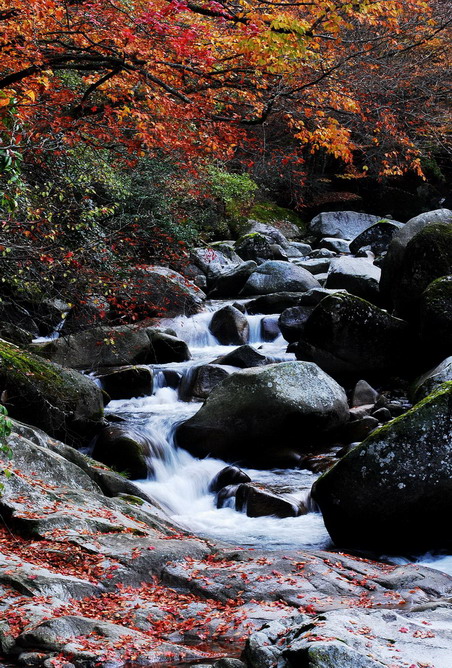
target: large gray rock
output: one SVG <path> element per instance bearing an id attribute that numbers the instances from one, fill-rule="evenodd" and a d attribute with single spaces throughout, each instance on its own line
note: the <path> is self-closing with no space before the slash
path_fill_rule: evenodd
<path id="1" fill-rule="evenodd" d="M 270 359 L 258 351 L 251 345 L 245 344 L 222 356 L 214 360 L 214 364 L 225 365 L 231 367 L 245 368 L 268 365 L 270 363 Z"/>
<path id="2" fill-rule="evenodd" d="M 278 229 L 276 227 L 269 224 L 253 220 L 249 220 L 245 232 L 249 234 L 257 233 L 264 236 L 268 239 L 270 243 L 278 245 L 285 249 L 288 244 L 288 240 L 284 234 Z"/>
<path id="3" fill-rule="evenodd" d="M 309 224 L 309 229 L 312 234 L 320 238 L 329 237 L 351 240 L 375 223 L 381 220 L 382 217 L 363 213 L 350 211 L 336 211 L 332 212 L 323 212 L 314 217 Z"/>
<path id="4" fill-rule="evenodd" d="M 328 289 L 344 289 L 357 296 L 372 302 L 378 301 L 379 297 L 379 282 L 381 274 L 381 269 L 375 266 L 371 261 L 366 258 L 359 258 L 343 256 L 338 258 L 333 258 L 329 267 L 328 275 L 325 287 Z"/>
<path id="5" fill-rule="evenodd" d="M 279 261 L 267 261 L 262 264 L 251 274 L 241 292 L 242 296 L 262 295 L 280 292 L 304 292 L 312 288 L 321 287 L 318 281 L 314 278 L 310 272 L 287 262 Z"/>
<path id="6" fill-rule="evenodd" d="M 229 305 L 217 311 L 213 315 L 209 327 L 210 332 L 214 335 L 221 344 L 226 345 L 238 345 L 247 343 L 249 336 L 249 324 L 246 316 L 233 306 Z"/>
<path id="7" fill-rule="evenodd" d="M 104 403 L 102 391 L 91 379 L 77 372 L 62 367 L 16 347 L 12 344 L 0 339 L 0 382 L 3 394 L 3 399 L 11 416 L 21 421 L 25 421 L 43 429 L 52 435 L 73 444 L 87 443 L 103 424 L 103 407 Z"/>
<path id="8" fill-rule="evenodd" d="M 232 249 L 228 249 L 211 246 L 203 248 L 196 248 L 191 251 L 191 260 L 209 279 L 213 279 L 226 270 L 230 269 L 240 263 L 241 259 Z"/>
<path id="9" fill-rule="evenodd" d="M 373 375 L 392 374 L 397 373 L 404 369 L 409 359 L 409 344 L 408 327 L 405 322 L 392 316 L 370 303 L 358 297 L 345 293 L 336 293 L 325 298 L 315 308 L 305 324 L 303 338 L 298 344 L 297 359 L 311 359 L 332 375 L 352 374 L 361 378 L 363 373 Z"/>
<path id="10" fill-rule="evenodd" d="M 295 306 L 284 310 L 279 317 L 279 327 L 284 338 L 289 342 L 296 342 L 302 337 L 305 325 L 315 306 Z"/>
<path id="11" fill-rule="evenodd" d="M 300 457 L 296 455 L 320 440 L 327 439 L 328 433 L 346 422 L 348 418 L 348 407 L 344 391 L 337 383 L 314 364 L 295 362 L 287 362 L 237 371 L 215 387 L 203 407 L 190 419 L 178 427 L 176 434 L 177 443 L 199 457 L 210 455 L 228 461 L 242 461 L 261 468 L 270 465 L 293 465 Z"/>
<path id="12" fill-rule="evenodd" d="M 362 443 L 353 449 L 315 483 L 312 495 L 322 511 L 327 529 L 336 545 L 344 547 L 395 553 L 421 552 L 438 548 L 452 548 L 452 534 L 443 521 L 449 516 L 452 508 L 452 383 L 447 383 L 403 415 L 376 430 Z"/>
<path id="13" fill-rule="evenodd" d="M 224 271 L 219 272 L 216 276 L 210 283 L 209 298 L 237 297 L 237 296 L 251 274 L 257 267 L 256 261 L 250 260 L 231 267 L 227 267 Z"/>
<path id="14" fill-rule="evenodd" d="M 279 244 L 275 244 L 266 236 L 257 232 L 241 236 L 236 243 L 235 248 L 237 253 L 243 260 L 254 261 L 259 264 L 267 260 L 287 260 L 287 255 Z"/>
<path id="15" fill-rule="evenodd" d="M 394 233 L 382 266 L 382 273 L 380 285 L 380 289 L 385 299 L 391 304 L 392 302 L 392 293 L 397 284 L 403 263 L 406 248 L 409 242 L 425 227 L 429 225 L 443 222 L 448 223 L 452 223 L 452 211 L 448 209 L 440 209 L 427 212 L 410 219 L 401 229 Z"/>
<path id="16" fill-rule="evenodd" d="M 105 390 L 111 399 L 125 399 L 152 394 L 153 386 L 153 373 L 148 366 L 137 365 L 133 366 L 120 367 L 111 371 L 112 372 L 102 374 L 97 377 L 101 384 L 101 388 Z"/>

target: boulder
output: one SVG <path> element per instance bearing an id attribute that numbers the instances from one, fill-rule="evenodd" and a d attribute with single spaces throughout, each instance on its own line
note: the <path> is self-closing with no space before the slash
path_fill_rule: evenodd
<path id="1" fill-rule="evenodd" d="M 12 417 L 43 429 L 53 436 L 72 444 L 87 443 L 103 424 L 103 394 L 100 388 L 89 378 L 75 371 L 64 369 L 60 366 L 20 349 L 6 341 L 0 340 L 0 384 L 3 393 L 2 400 Z"/>
<path id="2" fill-rule="evenodd" d="M 449 356 L 438 365 L 424 374 L 415 381 L 411 389 L 411 395 L 413 398 L 414 402 L 418 402 L 425 398 L 436 390 L 441 385 L 445 382 L 452 381 L 452 356 Z"/>
<path id="3" fill-rule="evenodd" d="M 151 458 L 161 458 L 163 454 L 162 450 L 146 436 L 126 427 L 115 425 L 103 428 L 96 440 L 91 453 L 92 457 L 110 467 L 114 470 L 126 475 L 130 480 L 145 479 L 152 473 Z"/>
<path id="4" fill-rule="evenodd" d="M 357 254 L 361 248 L 368 248 L 375 256 L 379 256 L 386 252 L 388 248 L 393 236 L 399 229 L 403 228 L 403 224 L 387 220 L 381 220 L 368 228 L 358 235 L 350 242 L 349 249 L 352 254 Z"/>
<path id="5" fill-rule="evenodd" d="M 251 482 L 251 478 L 246 473 L 236 466 L 227 466 L 219 471 L 212 480 L 209 486 L 209 491 L 213 493 L 219 492 L 221 489 L 230 485 L 237 485 L 241 483 Z"/>
<path id="6" fill-rule="evenodd" d="M 409 242 L 425 227 L 432 224 L 441 223 L 452 223 L 452 211 L 448 209 L 439 209 L 421 214 L 409 220 L 401 229 L 394 233 L 382 266 L 382 272 L 380 284 L 380 290 L 385 300 L 391 305 L 393 300 L 393 291 L 397 289 L 397 284 L 403 263 L 406 248 Z"/>
<path id="7" fill-rule="evenodd" d="M 250 260 L 228 268 L 217 274 L 210 284 L 210 288 L 208 294 L 210 298 L 216 298 L 233 297 L 237 296 L 251 274 L 257 267 L 256 261 Z"/>
<path id="8" fill-rule="evenodd" d="M 246 233 L 250 234 L 257 233 L 267 238 L 271 244 L 276 244 L 285 249 L 288 244 L 288 240 L 283 232 L 275 226 L 257 221 L 253 220 L 249 220 L 247 224 Z M 295 234 L 299 233 L 298 228 L 292 229 Z"/>
<path id="9" fill-rule="evenodd" d="M 238 264 L 243 260 L 230 248 L 209 246 L 204 248 L 196 248 L 191 251 L 191 262 L 198 267 L 209 279 L 213 279 L 225 270 L 229 269 Z"/>
<path id="10" fill-rule="evenodd" d="M 434 223 L 425 227 L 413 237 L 406 247 L 398 279 L 392 290 L 393 304 L 397 315 L 412 320 L 417 320 L 419 316 L 419 310 L 421 295 L 431 282 L 440 277 L 452 274 L 452 223 Z"/>
<path id="11" fill-rule="evenodd" d="M 160 330 L 142 325 L 125 325 L 114 327 L 97 327 L 50 341 L 46 343 L 34 344 L 33 349 L 42 356 L 67 367 L 78 369 L 95 370 L 103 367 L 172 362 L 190 360 L 190 354 L 187 345 L 182 341 Z"/>
<path id="12" fill-rule="evenodd" d="M 344 390 L 315 364 L 300 362 L 286 362 L 267 366 L 241 370 L 232 374 L 225 380 L 215 387 L 204 405 L 194 416 L 177 428 L 176 435 L 177 444 L 199 457 L 210 455 L 227 461 L 244 462 L 256 467 L 264 468 L 268 466 L 293 466 L 300 458 L 299 453 L 308 448 L 315 442 L 327 440 L 328 434 L 348 420 L 348 406 Z"/>
<path id="13" fill-rule="evenodd" d="M 422 350 L 426 361 L 433 364 L 439 362 L 447 356 L 452 355 L 452 275 L 436 279 L 430 284 L 422 294 L 420 298 L 419 317 L 419 330 L 422 346 Z"/>
<path id="14" fill-rule="evenodd" d="M 414 365 L 410 358 L 408 325 L 403 321 L 390 315 L 372 304 L 358 297 L 344 293 L 336 293 L 325 298 L 315 308 L 305 324 L 303 338 L 299 343 L 296 353 L 298 359 L 309 359 L 315 362 L 328 373 L 335 375 L 356 375 L 361 379 L 363 373 L 374 376 L 401 373 L 409 364 Z"/>
<path id="15" fill-rule="evenodd" d="M 372 302 L 379 302 L 379 282 L 381 274 L 381 269 L 377 267 L 370 261 L 366 258 L 359 258 L 343 256 L 338 258 L 334 258 L 331 262 L 325 287 L 329 289 L 344 289 L 352 294 Z"/>
<path id="16" fill-rule="evenodd" d="M 190 398 L 195 397 L 199 399 L 206 399 L 209 395 L 214 387 L 226 378 L 233 370 L 219 364 L 207 364 L 196 368 L 193 373 L 191 380 L 189 393 Z M 180 391 L 184 393 L 184 399 L 187 398 L 186 394 L 188 388 L 182 386 Z"/>
<path id="17" fill-rule="evenodd" d="M 241 237 L 236 241 L 235 249 L 238 255 L 244 260 L 251 260 L 259 264 L 267 260 L 287 260 L 287 256 L 280 245 L 274 243 L 266 236 L 257 232 L 254 232 Z"/>
<path id="18" fill-rule="evenodd" d="M 259 352 L 252 346 L 248 344 L 245 344 L 222 356 L 214 360 L 213 364 L 226 365 L 231 367 L 246 368 L 269 365 L 270 361 L 266 356 Z"/>
<path id="19" fill-rule="evenodd" d="M 314 217 L 309 224 L 309 232 L 319 238 L 332 237 L 347 240 L 351 240 L 373 224 L 380 221 L 381 217 L 358 212 L 348 211 L 334 211 L 330 212 L 323 212 Z"/>
<path id="20" fill-rule="evenodd" d="M 367 381 L 363 380 L 359 380 L 356 384 L 352 394 L 351 406 L 356 407 L 366 405 L 375 404 L 378 397 L 378 393 Z"/>
<path id="21" fill-rule="evenodd" d="M 343 253 L 350 254 L 350 242 L 344 239 L 337 238 L 331 237 L 325 237 L 320 240 L 319 245 L 321 248 L 325 248 L 334 252 L 335 253 Z"/>
<path id="22" fill-rule="evenodd" d="M 435 548 L 452 548 L 452 534 L 445 525 L 444 518 L 449 516 L 452 506 L 452 382 L 445 384 L 402 416 L 377 429 L 362 443 L 353 449 L 314 484 L 313 498 L 321 509 L 328 532 L 337 546 L 391 553 L 424 552 Z"/>
<path id="23" fill-rule="evenodd" d="M 328 272 L 331 262 L 331 258 L 314 258 L 310 257 L 302 260 L 294 260 L 294 264 L 310 272 L 311 274 L 316 275 Z"/>
<path id="24" fill-rule="evenodd" d="M 284 338 L 289 342 L 296 342 L 302 337 L 305 324 L 314 309 L 314 306 L 296 306 L 284 310 L 280 316 L 278 321 L 279 327 Z"/>
<path id="25" fill-rule="evenodd" d="M 210 332 L 214 335 L 221 344 L 226 345 L 238 345 L 247 343 L 249 336 L 249 324 L 246 316 L 233 306 L 229 305 L 217 311 L 213 315 L 209 327 Z"/>
<path id="26" fill-rule="evenodd" d="M 153 390 L 153 372 L 146 366 L 127 366 L 112 370 L 111 372 L 98 375 L 97 377 L 101 384 L 101 388 L 105 390 L 111 399 L 127 399 L 142 396 L 151 395 Z"/>
<path id="27" fill-rule="evenodd" d="M 249 517 L 275 516 L 280 518 L 289 517 L 296 517 L 302 514 L 302 509 L 299 504 L 281 495 L 273 493 L 261 485 L 255 483 L 247 482 L 238 485 L 235 495 L 236 502 L 235 507 L 239 512 L 243 512 Z"/>
<path id="28" fill-rule="evenodd" d="M 313 277 L 311 273 L 291 263 L 279 261 L 267 261 L 262 264 L 251 274 L 241 292 L 241 296 L 247 296 L 276 293 L 284 291 L 303 292 L 315 287 L 320 287 L 318 281 Z"/>
<path id="29" fill-rule="evenodd" d="M 281 333 L 278 322 L 278 315 L 268 316 L 264 317 L 261 321 L 261 334 L 263 341 L 267 342 L 271 342 L 278 338 Z"/>

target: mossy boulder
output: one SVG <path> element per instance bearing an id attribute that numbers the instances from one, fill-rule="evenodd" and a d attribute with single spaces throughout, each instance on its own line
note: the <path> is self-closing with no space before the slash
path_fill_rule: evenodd
<path id="1" fill-rule="evenodd" d="M 375 431 L 362 443 L 354 448 L 331 469 L 319 478 L 314 486 L 313 495 L 322 512 L 328 531 L 336 546 L 393 553 L 420 552 L 433 549 L 452 547 L 452 533 L 446 520 L 452 512 L 452 382 L 448 382 L 404 414 Z"/>
<path id="2" fill-rule="evenodd" d="M 389 245 L 388 250 L 382 265 L 382 273 L 380 283 L 380 291 L 386 303 L 392 308 L 394 301 L 394 296 L 398 288 L 398 283 L 403 266 L 406 249 L 410 241 L 421 231 L 426 227 L 440 223 L 452 224 L 452 211 L 448 209 L 439 209 L 432 211 L 426 212 L 412 218 L 399 230 L 395 232 Z"/>
<path id="3" fill-rule="evenodd" d="M 452 354 L 452 274 L 435 280 L 426 289 L 420 297 L 419 320 L 420 335 L 426 361 L 432 364 L 437 363 L 446 357 Z M 451 227 L 451 246 L 452 244 L 452 225 Z"/>
<path id="4" fill-rule="evenodd" d="M 376 306 L 356 296 L 338 292 L 323 299 L 315 308 L 304 325 L 303 339 L 298 344 L 296 354 L 298 359 L 307 359 L 315 362 L 328 373 L 333 375 L 371 376 L 378 376 L 397 373 L 404 370 L 410 359 L 409 350 L 409 335 L 407 323 L 390 315 Z"/>
<path id="5" fill-rule="evenodd" d="M 419 313 L 419 308 L 421 295 L 431 282 L 440 277 L 452 274 L 452 225 L 448 223 L 434 223 L 423 228 L 407 245 L 398 281 L 394 286 L 393 297 L 396 315 L 413 320 L 417 320 Z"/>
<path id="6" fill-rule="evenodd" d="M 75 371 L 65 369 L 58 365 L 43 359 L 0 339 L 0 386 L 4 395 L 3 401 L 12 417 L 43 429 L 51 435 L 71 444 L 78 444 L 86 442 L 99 430 L 103 423 L 103 393 L 91 379 Z"/>
<path id="7" fill-rule="evenodd" d="M 300 453 L 313 447 L 313 443 L 329 439 L 327 434 L 348 421 L 348 407 L 344 390 L 315 364 L 300 362 L 287 362 L 241 370 L 232 374 L 213 389 L 205 404 L 193 417 L 178 427 L 176 434 L 177 444 L 199 457 L 210 455 L 228 461 L 241 461 L 260 468 L 271 466 L 292 466 L 300 461 Z"/>

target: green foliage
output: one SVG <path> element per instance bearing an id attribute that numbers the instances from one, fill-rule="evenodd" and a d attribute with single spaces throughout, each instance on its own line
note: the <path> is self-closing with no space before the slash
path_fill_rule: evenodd
<path id="1" fill-rule="evenodd" d="M 230 173 L 220 168 L 214 166 L 210 166 L 207 171 L 210 185 L 212 192 L 224 205 L 226 215 L 233 219 L 241 218 L 249 209 L 254 199 L 258 186 L 250 177 L 247 173 L 240 174 Z"/>

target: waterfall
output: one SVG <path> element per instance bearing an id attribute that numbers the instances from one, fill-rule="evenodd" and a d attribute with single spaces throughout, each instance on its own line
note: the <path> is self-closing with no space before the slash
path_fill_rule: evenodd
<path id="1" fill-rule="evenodd" d="M 153 478 L 137 483 L 166 510 L 174 522 L 195 533 L 249 546 L 272 548 L 326 547 L 329 539 L 320 514 L 314 513 L 299 517 L 282 519 L 273 517 L 250 518 L 234 509 L 232 501 L 230 506 L 217 509 L 214 494 L 209 492 L 209 485 L 214 476 L 228 464 L 217 459 L 207 458 L 200 460 L 174 445 L 173 435 L 177 425 L 195 414 L 203 403 L 189 400 L 187 389 L 197 366 L 211 362 L 235 347 L 220 345 L 208 328 L 214 311 L 229 303 L 220 301 L 209 304 L 205 312 L 189 317 L 179 317 L 162 321 L 162 326 L 171 329 L 188 344 L 193 358 L 188 362 L 153 365 L 154 387 L 152 396 L 112 401 L 106 410 L 122 417 L 129 426 L 141 432 L 158 446 L 157 451 L 164 453 L 161 458 L 152 460 Z M 295 501 L 307 500 L 315 476 L 307 470 L 262 471 L 244 469 L 253 481 L 266 485 L 273 491 L 291 495 Z M 295 359 L 286 353 L 287 342 L 281 337 L 270 343 L 263 341 L 261 327 L 262 315 L 247 315 L 250 326 L 249 343 L 274 361 Z"/>

